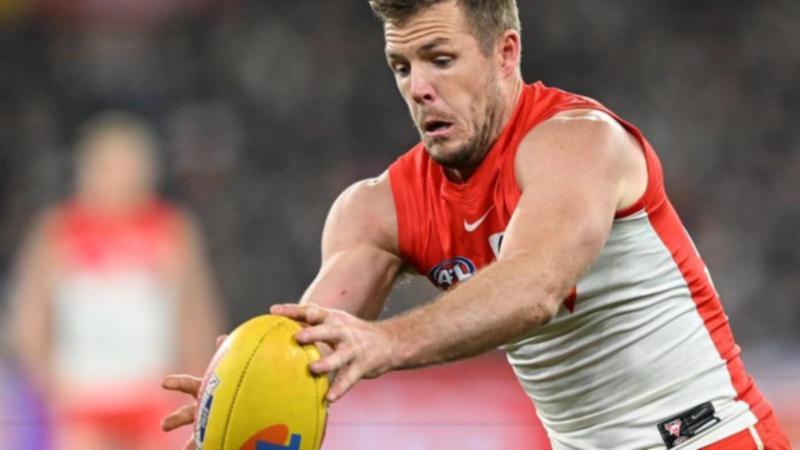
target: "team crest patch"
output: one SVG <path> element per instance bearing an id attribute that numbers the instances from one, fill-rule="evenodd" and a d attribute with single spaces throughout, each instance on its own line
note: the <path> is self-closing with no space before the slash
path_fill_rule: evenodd
<path id="1" fill-rule="evenodd" d="M 495 257 L 495 258 L 499 258 L 501 248 L 504 236 L 505 231 L 503 231 L 490 235 L 488 239 L 490 247 Z"/>
<path id="2" fill-rule="evenodd" d="M 475 274 L 476 270 L 475 264 L 469 259 L 463 256 L 459 256 L 454 258 L 445 260 L 432 268 L 428 274 L 429 279 L 437 286 L 442 289 L 448 289 L 457 283 L 467 280 Z"/>
<path id="3" fill-rule="evenodd" d="M 679 419 L 677 419 L 672 421 L 665 424 L 664 427 L 667 432 L 671 435 L 676 437 L 680 437 L 681 427 L 682 421 Z"/>

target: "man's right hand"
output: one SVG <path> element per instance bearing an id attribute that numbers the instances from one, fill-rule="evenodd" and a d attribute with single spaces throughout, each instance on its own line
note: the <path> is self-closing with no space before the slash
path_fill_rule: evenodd
<path id="1" fill-rule="evenodd" d="M 190 395 L 193 399 L 192 402 L 181 407 L 160 421 L 163 430 L 168 432 L 186 425 L 191 425 L 194 421 L 199 393 L 203 379 L 190 375 L 178 374 L 180 375 L 168 375 L 162 382 L 162 387 L 167 390 L 175 391 Z M 184 445 L 184 450 L 192 450 L 195 448 L 193 435 Z M 216 347 L 219 348 L 222 344 L 227 336 L 221 334 L 216 341 Z"/>
<path id="2" fill-rule="evenodd" d="M 169 375 L 163 380 L 162 385 L 164 389 L 181 392 L 190 395 L 194 399 L 192 402 L 181 407 L 166 417 L 161 422 L 161 426 L 163 430 L 168 432 L 186 425 L 191 425 L 194 421 L 198 395 L 203 379 L 189 375 Z M 192 436 L 184 446 L 185 450 L 194 450 L 194 440 Z"/>

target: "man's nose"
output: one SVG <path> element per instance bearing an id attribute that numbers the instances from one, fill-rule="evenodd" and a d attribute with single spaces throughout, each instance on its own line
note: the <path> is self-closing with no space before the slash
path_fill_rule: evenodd
<path id="1" fill-rule="evenodd" d="M 411 84 L 410 91 L 411 96 L 415 103 L 420 104 L 431 103 L 435 98 L 435 90 L 428 74 L 421 70 L 412 70 L 410 77 Z"/>

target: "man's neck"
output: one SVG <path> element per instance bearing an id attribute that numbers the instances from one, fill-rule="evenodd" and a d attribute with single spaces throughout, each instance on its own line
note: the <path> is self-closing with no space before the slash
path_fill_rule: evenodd
<path id="1" fill-rule="evenodd" d="M 498 121 L 486 148 L 482 150 L 480 159 L 465 167 L 455 168 L 445 168 L 444 171 L 447 178 L 456 183 L 462 183 L 467 181 L 475 172 L 481 164 L 511 119 L 521 95 L 524 82 L 519 74 L 503 86 L 502 94 L 505 100 L 501 108 L 500 119 Z"/>

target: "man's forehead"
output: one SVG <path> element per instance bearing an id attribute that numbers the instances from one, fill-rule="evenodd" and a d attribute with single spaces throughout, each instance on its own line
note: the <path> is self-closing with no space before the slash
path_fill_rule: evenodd
<path id="1" fill-rule="evenodd" d="M 469 38 L 469 34 L 450 26 L 427 26 L 414 29 L 407 33 L 400 33 L 394 34 L 386 33 L 385 38 L 385 52 L 387 56 L 403 53 L 421 53 L 434 50 L 436 47 L 456 45 L 460 42 Z"/>
<path id="2" fill-rule="evenodd" d="M 452 39 L 447 36 L 437 35 L 433 35 L 428 38 L 421 39 L 416 42 L 412 40 L 406 43 L 391 42 L 387 40 L 385 52 L 388 57 L 396 56 L 400 53 L 406 51 L 413 51 L 419 53 L 428 52 L 434 50 L 438 47 L 442 46 L 446 46 L 452 43 Z"/>

